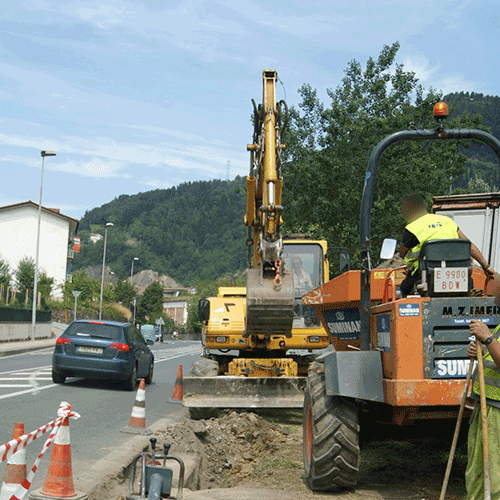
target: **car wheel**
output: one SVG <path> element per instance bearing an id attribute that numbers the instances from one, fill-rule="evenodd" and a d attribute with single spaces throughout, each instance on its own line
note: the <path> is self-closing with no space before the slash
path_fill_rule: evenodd
<path id="1" fill-rule="evenodd" d="M 66 380 L 66 376 L 62 374 L 52 371 L 52 377 L 53 383 L 60 384 L 64 384 L 65 380 Z"/>
<path id="2" fill-rule="evenodd" d="M 145 379 L 145 383 L 148 384 L 148 385 L 152 383 L 153 376 L 154 370 L 154 360 L 152 360 L 150 366 L 148 374 Z"/>
<path id="3" fill-rule="evenodd" d="M 124 385 L 125 389 L 129 391 L 133 391 L 136 389 L 137 385 L 137 368 L 136 364 L 134 364 L 129 378 L 125 381 Z"/>

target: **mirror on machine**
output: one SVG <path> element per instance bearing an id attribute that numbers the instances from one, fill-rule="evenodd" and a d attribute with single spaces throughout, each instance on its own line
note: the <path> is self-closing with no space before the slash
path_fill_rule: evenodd
<path id="1" fill-rule="evenodd" d="M 346 251 L 340 253 L 340 273 L 342 274 L 350 270 L 350 257 L 349 253 Z"/>
<path id="2" fill-rule="evenodd" d="M 206 299 L 201 299 L 200 301 L 199 299 L 198 309 L 198 313 L 199 321 L 203 323 L 204 322 L 208 321 L 210 316 L 210 301 Z"/>
<path id="3" fill-rule="evenodd" d="M 380 254 L 380 259 L 383 260 L 388 260 L 393 258 L 395 253 L 397 244 L 397 240 L 389 238 L 385 238 L 383 242 Z"/>

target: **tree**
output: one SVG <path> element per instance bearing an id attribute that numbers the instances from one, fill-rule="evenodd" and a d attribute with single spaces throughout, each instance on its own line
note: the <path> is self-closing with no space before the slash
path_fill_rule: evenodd
<path id="1" fill-rule="evenodd" d="M 403 66 L 395 62 L 400 44 L 396 43 L 391 46 L 385 46 L 377 59 L 369 58 L 363 71 L 360 63 L 354 60 L 349 63 L 341 84 L 335 90 L 327 89 L 331 102 L 327 108 L 320 102 L 314 89 L 305 84 L 299 91 L 303 99 L 298 108 L 291 111 L 291 126 L 283 138 L 286 144 L 284 169 L 285 187 L 283 195 L 285 230 L 297 232 L 312 232 L 317 237 L 325 237 L 331 246 L 347 247 L 354 265 L 359 265 L 359 211 L 366 169 L 370 153 L 379 141 L 392 132 L 410 128 L 436 128 L 431 114 L 433 106 L 442 96 L 431 89 L 426 95 L 413 72 L 405 72 Z M 399 200 L 405 194 L 418 191 L 428 202 L 433 195 L 445 194 L 463 169 L 466 159 L 459 147 L 469 144 L 462 141 L 427 141 L 423 142 L 406 142 L 392 146 L 385 151 L 379 163 L 372 213 L 371 247 L 375 256 L 384 237 L 400 237 L 404 222 L 399 212 Z M 481 118 L 467 115 L 448 122 L 446 127 L 479 127 Z"/>
<path id="2" fill-rule="evenodd" d="M 10 268 L 9 264 L 7 262 L 0 258 L 0 285 L 3 285 L 5 290 L 8 286 L 9 286 L 11 281 Z"/>
<path id="3" fill-rule="evenodd" d="M 116 284 L 114 292 L 115 294 L 115 299 L 122 304 L 127 307 L 131 304 L 133 300 L 136 295 L 135 291 L 133 287 L 129 282 L 125 281 L 120 281 Z"/>
<path id="4" fill-rule="evenodd" d="M 148 286 L 141 297 L 137 309 L 137 317 L 143 322 L 147 321 L 146 315 L 151 319 L 155 315 L 160 316 L 163 310 L 163 288 L 158 282 L 154 282 Z"/>
<path id="5" fill-rule="evenodd" d="M 48 277 L 45 272 L 41 272 L 43 273 L 40 273 L 38 282 L 37 287 L 38 290 L 45 299 L 49 298 L 51 293 L 54 282 L 54 278 Z"/>
<path id="6" fill-rule="evenodd" d="M 63 287 L 63 296 L 70 301 L 74 300 L 72 293 L 73 290 L 78 290 L 82 292 L 78 298 L 80 303 L 86 303 L 88 304 L 99 299 L 100 295 L 100 281 L 98 280 L 89 278 L 87 272 L 82 269 L 79 273 L 74 273 L 72 277 L 72 281 L 67 281 Z"/>
<path id="7" fill-rule="evenodd" d="M 24 296 L 27 289 L 33 295 L 34 278 L 35 272 L 35 263 L 33 258 L 29 257 L 23 257 L 19 262 L 17 268 L 15 272 L 15 282 L 18 293 L 22 296 Z"/>

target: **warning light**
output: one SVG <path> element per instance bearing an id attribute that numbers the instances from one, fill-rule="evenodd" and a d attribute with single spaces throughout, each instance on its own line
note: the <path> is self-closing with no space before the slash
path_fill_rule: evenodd
<path id="1" fill-rule="evenodd" d="M 439 119 L 447 118 L 449 116 L 448 107 L 446 103 L 441 101 L 434 105 L 433 112 L 433 114 L 434 118 Z"/>

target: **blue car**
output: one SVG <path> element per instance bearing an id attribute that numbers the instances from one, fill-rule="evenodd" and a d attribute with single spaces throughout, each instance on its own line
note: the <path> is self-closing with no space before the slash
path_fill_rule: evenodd
<path id="1" fill-rule="evenodd" d="M 138 378 L 144 378 L 147 385 L 152 382 L 154 367 L 154 356 L 140 332 L 130 323 L 125 323 L 110 321 L 76 320 L 71 323 L 57 340 L 52 360 L 52 378 L 54 383 L 63 384 L 67 377 L 80 377 L 121 381 L 127 390 L 135 390 Z"/>

